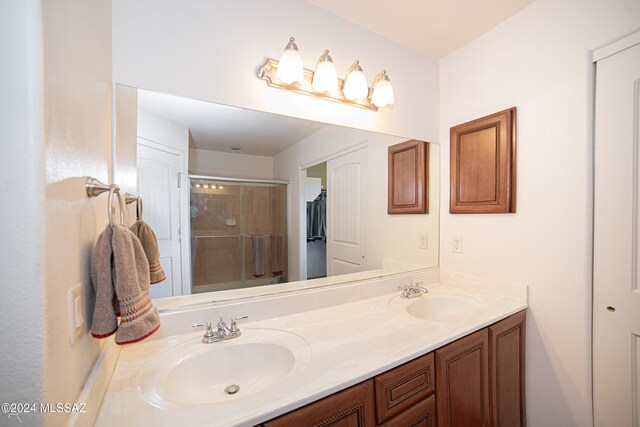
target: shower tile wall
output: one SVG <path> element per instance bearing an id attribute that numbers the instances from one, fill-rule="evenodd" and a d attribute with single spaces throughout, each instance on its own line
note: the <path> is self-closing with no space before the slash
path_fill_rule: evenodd
<path id="1" fill-rule="evenodd" d="M 260 234 L 258 235 L 286 234 L 286 186 L 237 185 L 221 183 L 224 188 L 192 188 L 191 197 L 191 217 L 193 280 L 194 293 L 271 283 L 272 280 L 263 280 L 259 283 L 242 283 L 242 269 L 247 280 L 254 279 L 252 272 L 252 240 L 241 236 Z M 264 264 L 265 276 L 261 279 L 272 278 L 270 238 L 265 238 L 265 255 Z M 286 243 L 283 253 L 286 280 Z M 244 251 L 244 266 L 242 262 L 242 251 Z"/>

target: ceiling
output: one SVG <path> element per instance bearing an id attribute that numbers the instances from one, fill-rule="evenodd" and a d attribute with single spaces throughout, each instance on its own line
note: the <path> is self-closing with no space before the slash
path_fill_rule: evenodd
<path id="1" fill-rule="evenodd" d="M 387 1 L 357 0 L 307 0 L 307 1 L 396 42 L 426 55 L 434 59 L 439 59 L 456 50 L 504 21 L 535 1 L 533 0 L 409 0 Z"/>
<path id="2" fill-rule="evenodd" d="M 138 107 L 144 109 L 190 129 L 191 135 L 190 148 L 255 155 L 272 156 L 319 130 L 325 124 L 273 114 L 244 109 L 143 90 L 138 90 Z M 240 147 L 239 151 L 233 150 L 232 147 Z"/>

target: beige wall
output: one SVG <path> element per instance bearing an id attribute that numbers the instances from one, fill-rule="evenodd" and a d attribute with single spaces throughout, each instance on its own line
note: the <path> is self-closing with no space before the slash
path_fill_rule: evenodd
<path id="1" fill-rule="evenodd" d="M 231 153 L 191 148 L 189 151 L 189 171 L 194 174 L 232 177 L 237 178 L 248 178 L 273 179 L 273 157 Z"/>
<path id="2" fill-rule="evenodd" d="M 440 61 L 440 135 L 443 151 L 441 267 L 445 269 L 529 285 L 530 308 L 527 321 L 527 416 L 529 426 L 588 426 L 592 424 L 591 402 L 591 283 L 592 207 L 592 90 L 594 77 L 590 51 L 640 26 L 640 2 L 617 0 L 538 0 L 493 30 Z M 447 209 L 449 165 L 448 133 L 450 126 L 517 105 L 517 213 L 510 215 L 449 215 Z M 451 240 L 454 235 L 463 236 L 463 254 L 451 253 Z"/>
<path id="3" fill-rule="evenodd" d="M 46 301 L 45 319 L 46 331 L 45 398 L 47 402 L 75 402 L 99 351 L 100 342 L 84 333 L 73 347 L 69 346 L 67 293 L 69 289 L 78 283 L 82 284 L 87 316 L 92 311 L 91 286 L 89 275 L 89 262 L 95 240 L 107 223 L 106 195 L 89 201 L 85 196 L 83 176 L 89 175 L 106 182 L 110 182 L 112 86 L 111 65 L 111 6 L 109 1 L 95 2 L 80 2 L 69 0 L 42 2 L 44 41 L 45 165 L 45 243 L 46 286 L 44 290 Z M 67 416 L 63 414 L 48 415 L 47 425 L 62 425 Z"/>

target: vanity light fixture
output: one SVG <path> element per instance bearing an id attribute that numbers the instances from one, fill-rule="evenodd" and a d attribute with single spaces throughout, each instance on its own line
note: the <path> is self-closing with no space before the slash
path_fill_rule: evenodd
<path id="1" fill-rule="evenodd" d="M 318 60 L 315 71 L 313 74 L 312 85 L 314 91 L 318 93 L 333 92 L 338 92 L 338 79 L 336 70 L 328 50 L 325 50 Z"/>
<path id="2" fill-rule="evenodd" d="M 298 79 L 298 71 L 292 71 L 298 62 L 297 58 L 301 58 L 300 52 L 292 37 L 286 47 L 279 61 L 269 58 L 257 69 L 257 76 L 266 81 L 269 86 L 285 90 L 375 111 L 384 106 L 390 106 L 394 104 L 394 92 L 385 69 L 379 73 L 374 80 L 372 88 L 367 87 L 367 81 L 359 61 L 355 61 L 346 73 L 345 80 L 338 78 L 333 62 L 328 50 L 324 51 L 317 62 L 315 71 L 302 68 L 302 79 Z M 302 64 L 302 59 L 298 64 Z"/>
<path id="3" fill-rule="evenodd" d="M 376 77 L 373 84 L 373 90 L 371 98 L 371 102 L 378 107 L 381 108 L 387 105 L 394 105 L 394 93 L 388 75 L 386 74 L 386 70 L 382 70 Z"/>
<path id="4" fill-rule="evenodd" d="M 362 100 L 368 98 L 369 90 L 367 83 L 367 81 L 362 68 L 357 59 L 351 66 L 347 72 L 343 89 L 343 93 L 346 99 L 351 100 Z"/>
<path id="5" fill-rule="evenodd" d="M 302 60 L 298 47 L 295 43 L 295 40 L 292 36 L 287 44 L 283 53 L 280 58 L 277 72 L 277 76 L 279 80 L 286 84 L 291 84 L 295 82 L 302 82 L 304 79 L 304 72 Z"/>

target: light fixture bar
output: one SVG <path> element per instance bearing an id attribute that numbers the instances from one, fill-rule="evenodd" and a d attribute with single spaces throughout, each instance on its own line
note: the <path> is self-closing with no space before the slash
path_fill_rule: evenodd
<path id="1" fill-rule="evenodd" d="M 342 93 L 344 85 L 344 80 L 338 78 L 338 92 L 315 93 L 312 86 L 313 70 L 304 69 L 304 80 L 301 82 L 296 82 L 289 84 L 284 83 L 277 78 L 277 73 L 278 61 L 273 59 L 268 58 L 263 65 L 260 66 L 257 71 L 257 76 L 261 79 L 265 80 L 269 86 L 306 95 L 324 99 L 373 111 L 378 111 L 378 107 L 371 103 L 368 98 L 361 100 L 347 100 Z M 371 88 L 368 92 L 371 93 Z"/>

